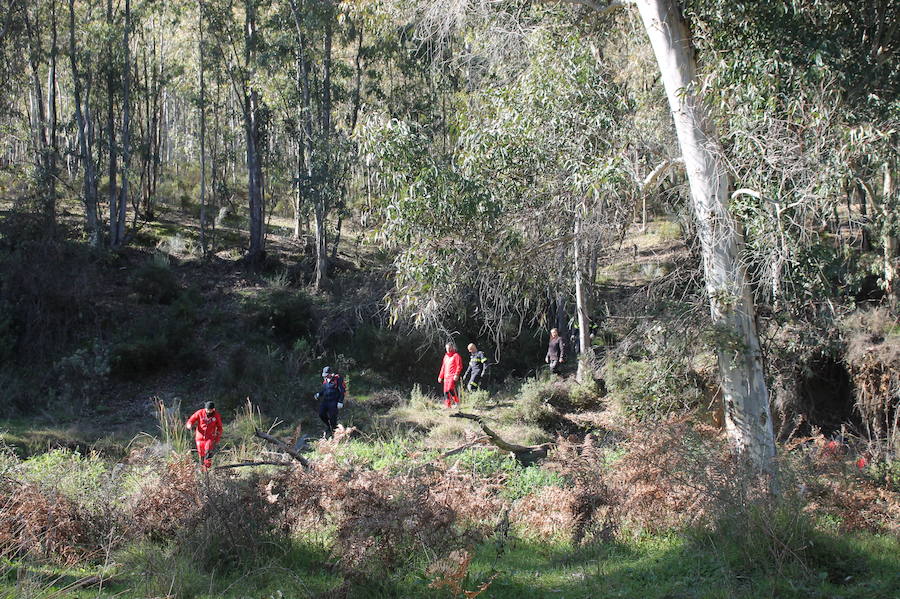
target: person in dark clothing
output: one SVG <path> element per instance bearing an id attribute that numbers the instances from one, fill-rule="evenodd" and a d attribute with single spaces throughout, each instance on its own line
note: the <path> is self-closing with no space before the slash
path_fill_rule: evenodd
<path id="1" fill-rule="evenodd" d="M 322 371 L 323 383 L 320 391 L 314 396 L 320 400 L 319 411 L 319 415 L 326 427 L 326 432 L 327 436 L 332 436 L 337 426 L 338 410 L 343 407 L 346 390 L 344 383 L 340 375 L 332 371 L 327 365 Z"/>
<path id="2" fill-rule="evenodd" d="M 559 334 L 558 329 L 554 328 L 550 332 L 550 339 L 548 344 L 548 348 L 545 361 L 550 367 L 551 372 L 559 374 L 559 365 L 565 362 L 565 344 Z"/>
<path id="3" fill-rule="evenodd" d="M 464 374 L 463 378 L 468 380 L 467 385 L 467 390 L 471 392 L 479 389 L 481 380 L 486 371 L 487 359 L 482 351 L 479 351 L 474 343 L 470 343 L 467 347 L 470 354 L 470 359 L 468 367 Z"/>

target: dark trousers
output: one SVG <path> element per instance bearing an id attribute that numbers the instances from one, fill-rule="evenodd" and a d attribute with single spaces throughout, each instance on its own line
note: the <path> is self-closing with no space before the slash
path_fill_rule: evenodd
<path id="1" fill-rule="evenodd" d="M 337 426 L 337 419 L 338 411 L 337 402 L 333 401 L 321 401 L 319 408 L 319 416 L 325 425 L 327 434 L 332 435 Z"/>
<path id="2" fill-rule="evenodd" d="M 467 385 L 467 390 L 471 392 L 480 389 L 480 383 L 483 373 L 481 372 L 472 372 L 469 377 Z"/>

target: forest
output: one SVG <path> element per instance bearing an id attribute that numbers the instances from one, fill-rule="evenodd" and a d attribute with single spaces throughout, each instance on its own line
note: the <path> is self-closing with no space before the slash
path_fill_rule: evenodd
<path id="1" fill-rule="evenodd" d="M 900 577 L 900 3 L 885 0 L 0 0 L 0 597 L 22 599 L 605 598 L 897 597 Z"/>

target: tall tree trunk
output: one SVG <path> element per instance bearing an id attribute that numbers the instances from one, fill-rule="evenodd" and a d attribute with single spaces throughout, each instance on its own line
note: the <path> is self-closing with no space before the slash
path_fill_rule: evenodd
<path id="1" fill-rule="evenodd" d="M 55 236 L 56 222 L 57 188 L 56 184 L 57 174 L 57 158 L 59 153 L 57 94 L 57 66 L 59 49 L 58 44 L 58 23 L 57 0 L 51 0 L 51 34 L 50 67 L 48 75 L 48 103 L 47 110 L 49 122 L 49 144 L 46 167 L 48 184 L 48 195 L 45 205 L 45 220 L 48 232 L 51 237 Z"/>
<path id="2" fill-rule="evenodd" d="M 117 176 L 117 156 L 114 106 L 115 86 L 115 70 L 113 66 L 113 50 L 111 36 L 107 44 L 106 64 L 107 112 L 108 168 L 107 172 L 108 176 L 109 236 L 109 245 L 115 248 L 118 244 L 118 196 L 116 188 Z M 107 0 L 106 23 L 110 29 L 113 25 L 113 5 L 112 0 Z"/>
<path id="3" fill-rule="evenodd" d="M 249 262 L 257 263 L 262 260 L 264 253 L 264 209 L 262 168 L 259 144 L 260 137 L 259 122 L 259 98 L 252 79 L 248 77 L 244 94 L 244 113 L 248 178 L 248 188 L 250 219 L 250 243 L 248 255 Z M 256 13 L 255 0 L 245 0 L 245 68 L 250 70 L 255 59 Z"/>
<path id="4" fill-rule="evenodd" d="M 579 329 L 579 352 L 576 377 L 577 382 L 582 383 L 586 382 L 589 378 L 592 355 L 592 347 L 590 341 L 590 323 L 588 301 L 583 279 L 584 273 L 581 247 L 582 243 L 582 227 L 585 210 L 583 198 L 577 206 L 574 224 L 573 239 L 574 257 L 573 262 L 576 303 L 576 307 Z"/>
<path id="5" fill-rule="evenodd" d="M 39 7 L 35 7 L 33 19 L 26 6 L 24 13 L 24 20 L 27 36 L 28 63 L 30 67 L 32 88 L 29 95 L 31 133 L 34 156 L 33 162 L 38 195 L 42 213 L 47 221 L 48 229 L 52 229 L 52 223 L 55 213 L 55 205 L 50 208 L 52 177 L 50 164 L 52 151 L 49 137 L 47 113 L 49 109 L 49 102 L 45 103 L 45 96 L 41 80 L 41 60 L 43 52 L 40 29 L 38 27 L 40 17 L 38 13 Z M 48 96 L 52 96 L 54 90 L 48 90 Z M 51 75 L 55 76 L 51 69 Z"/>
<path id="6" fill-rule="evenodd" d="M 78 129 L 78 141 L 84 173 L 83 192 L 83 199 L 85 207 L 85 226 L 91 247 L 97 248 L 100 244 L 100 228 L 97 210 L 98 201 L 96 176 L 88 138 L 91 127 L 85 112 L 82 108 L 82 93 L 81 80 L 77 66 L 77 57 L 75 37 L 75 17 L 74 0 L 69 0 L 69 47 L 76 121 Z"/>
<path id="7" fill-rule="evenodd" d="M 325 157 L 331 156 L 331 73 L 332 51 L 332 15 L 330 9 L 326 16 L 326 21 L 323 45 L 323 59 L 321 120 L 320 127 L 322 146 Z M 326 228 L 327 208 L 327 192 L 324 173 L 320 173 L 315 196 L 316 261 L 315 284 L 316 289 L 323 289 L 328 283 L 327 275 L 328 261 Z"/>
<path id="8" fill-rule="evenodd" d="M 883 189 L 881 205 L 882 212 L 883 280 L 885 295 L 891 308 L 897 305 L 898 286 L 896 282 L 898 249 L 897 226 L 898 217 L 896 213 L 899 204 L 894 197 L 896 193 L 893 169 L 893 163 L 890 161 L 884 164 L 883 183 Z"/>
<path id="9" fill-rule="evenodd" d="M 129 187 L 128 179 L 131 157 L 131 67 L 130 37 L 131 23 L 131 7 L 130 0 L 125 0 L 125 20 L 123 38 L 124 61 L 123 78 L 122 156 L 121 181 L 119 190 L 115 241 L 117 246 L 121 246 L 125 240 L 125 234 Z"/>
<path id="10" fill-rule="evenodd" d="M 200 116 L 200 237 L 201 251 L 204 258 L 207 254 L 206 225 L 206 99 L 204 48 L 204 2 L 200 0 L 198 4 L 198 18 L 199 40 L 198 44 L 199 56 Z"/>
<path id="11" fill-rule="evenodd" d="M 714 128 L 696 88 L 696 65 L 690 40 L 677 0 L 636 0 L 639 11 L 656 56 L 669 103 L 690 184 L 692 202 L 703 256 L 705 278 L 713 322 L 720 333 L 718 360 L 723 393 L 726 430 L 731 443 L 738 451 L 747 455 L 764 471 L 774 473 L 775 448 L 772 422 L 750 287 L 739 257 L 742 241 L 739 229 L 728 208 L 728 180 Z"/>

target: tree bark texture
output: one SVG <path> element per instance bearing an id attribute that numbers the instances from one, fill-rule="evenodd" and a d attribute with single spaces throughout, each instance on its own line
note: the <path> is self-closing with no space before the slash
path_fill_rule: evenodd
<path id="1" fill-rule="evenodd" d="M 728 208 L 728 181 L 714 127 L 697 92 L 696 64 L 687 30 L 677 0 L 638 0 L 636 4 L 655 53 L 676 129 L 690 185 L 692 203 L 702 250 L 705 279 L 713 323 L 718 330 L 718 360 L 723 394 L 726 430 L 731 443 L 739 452 L 744 453 L 766 472 L 774 472 L 775 447 L 768 392 L 765 381 L 759 341 L 754 318 L 754 307 L 747 275 L 740 261 L 741 233 Z"/>
<path id="2" fill-rule="evenodd" d="M 264 224 L 263 175 L 259 144 L 260 136 L 259 109 L 259 97 L 252 78 L 245 79 L 244 104 L 244 112 L 248 182 L 248 189 L 250 220 L 250 242 L 248 259 L 252 264 L 262 261 L 264 250 Z M 255 0 L 246 0 L 245 5 L 245 67 L 250 71 L 255 58 L 254 48 L 257 24 Z"/>

